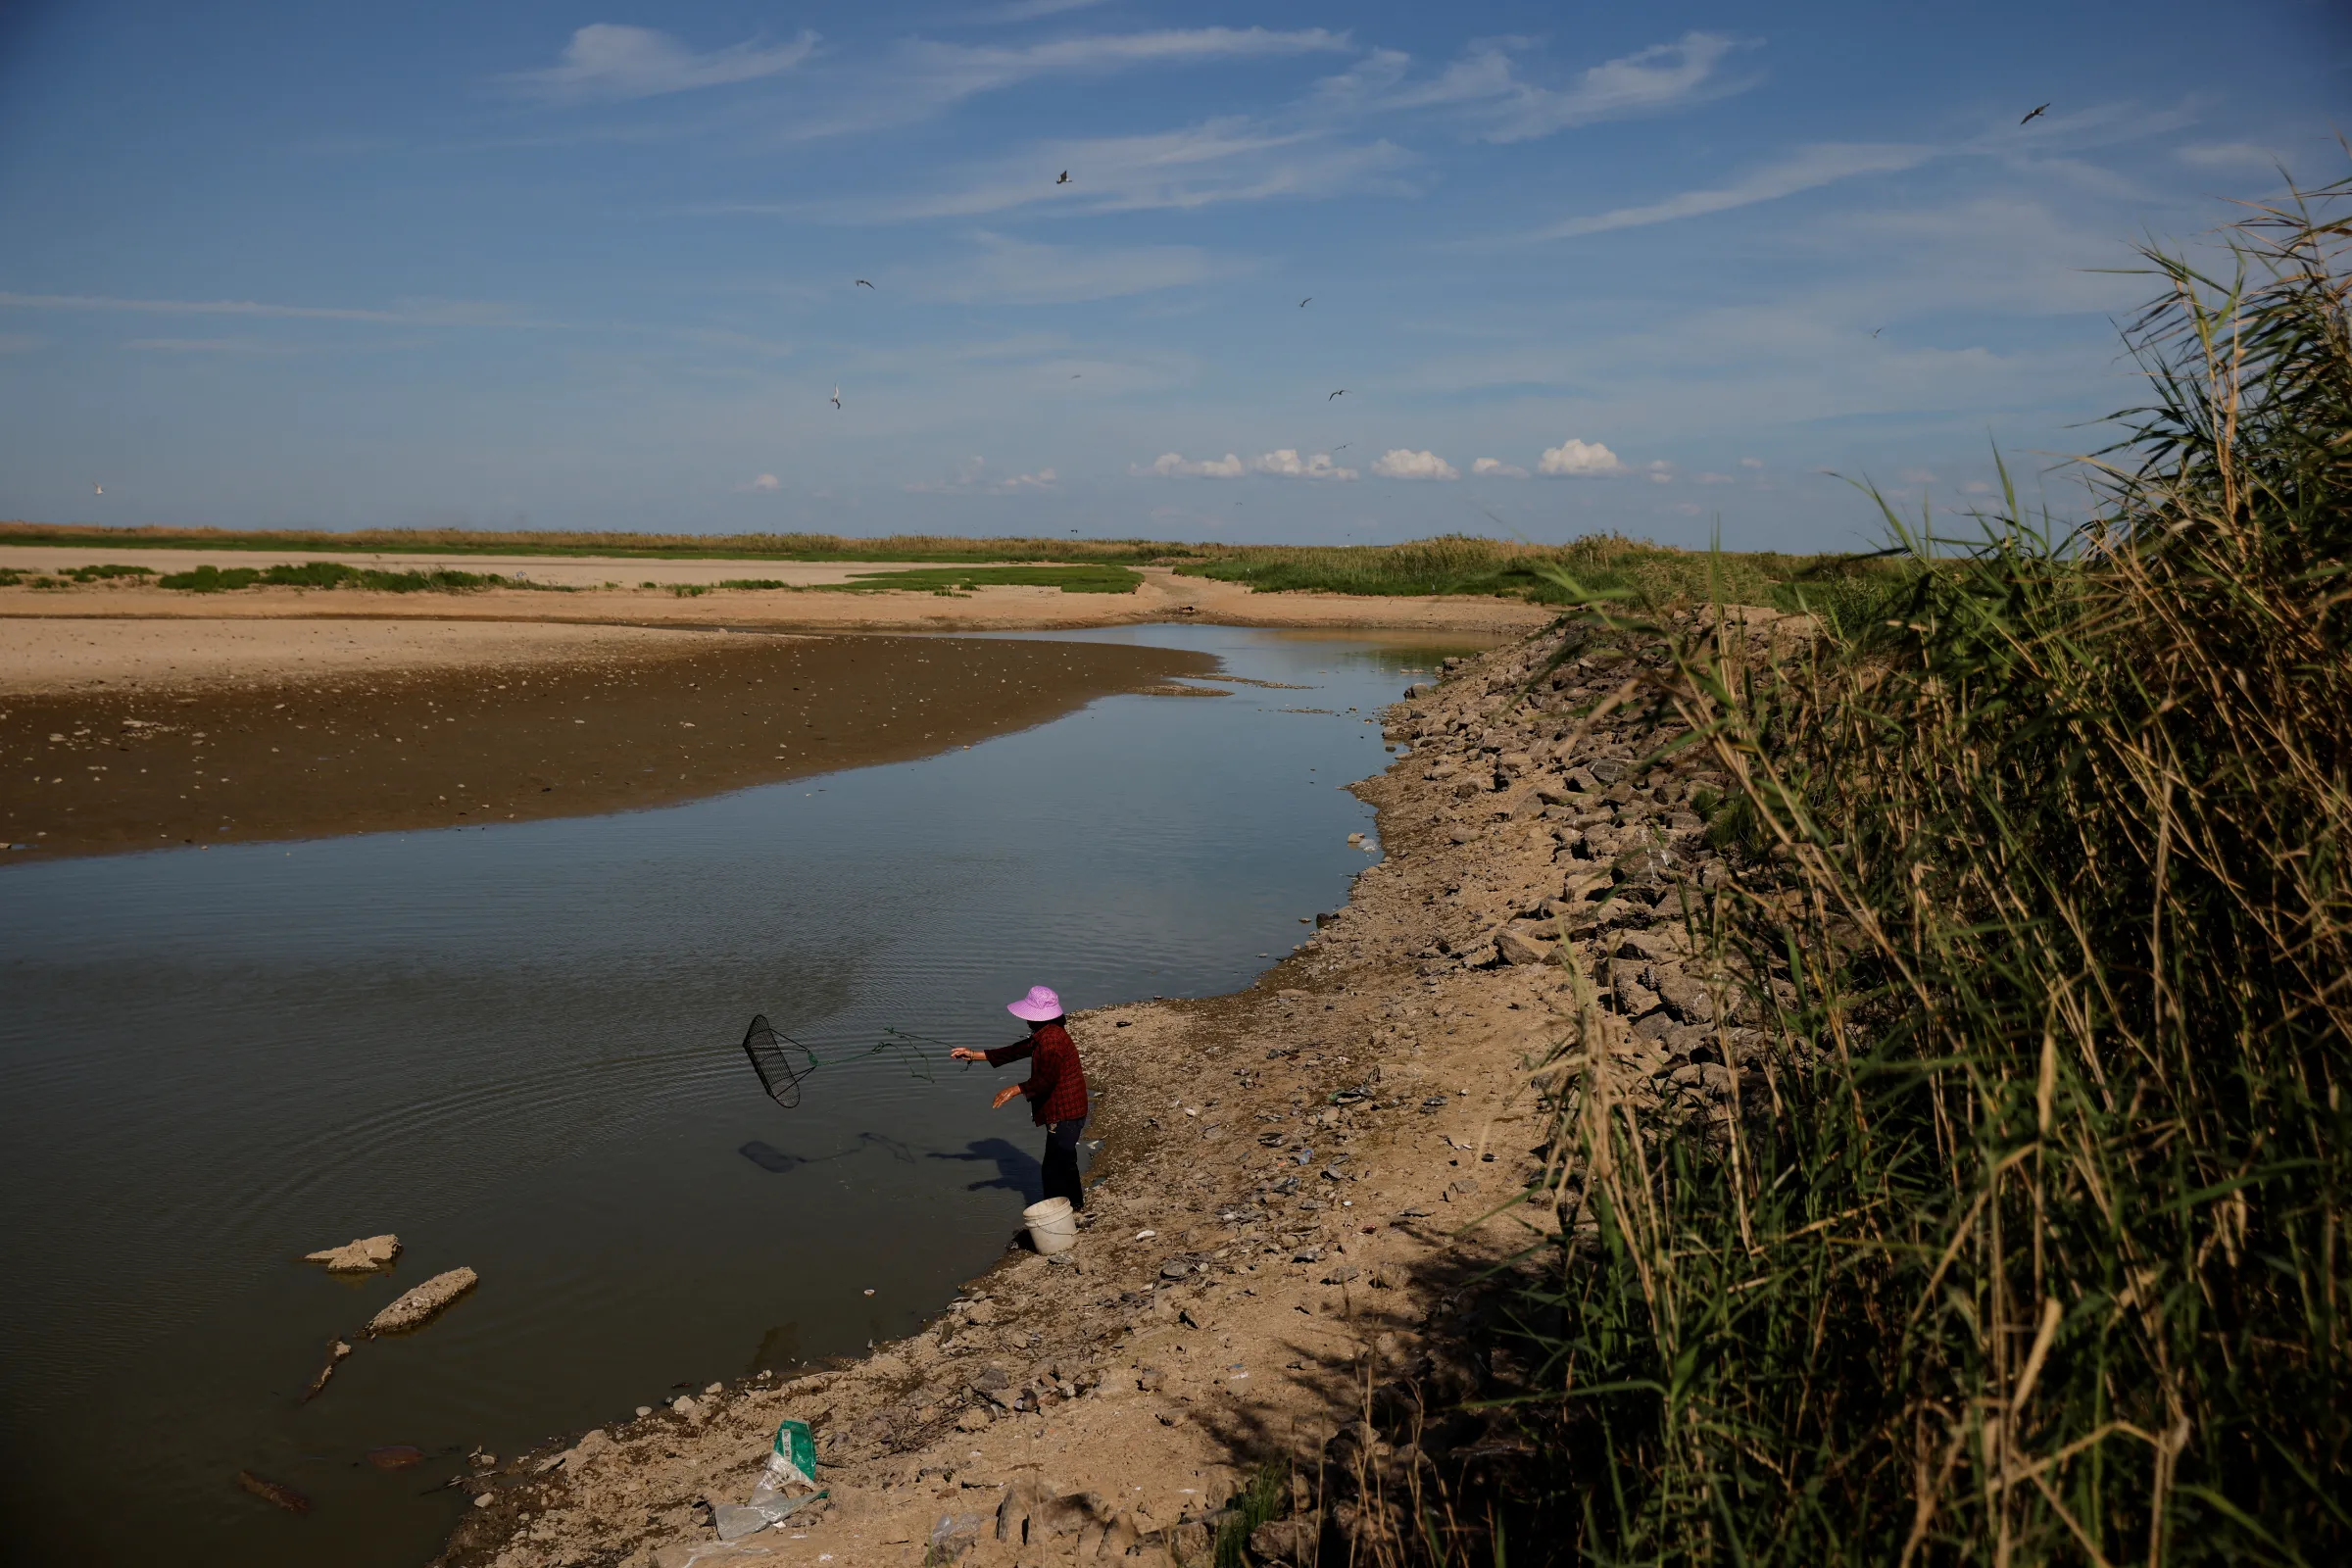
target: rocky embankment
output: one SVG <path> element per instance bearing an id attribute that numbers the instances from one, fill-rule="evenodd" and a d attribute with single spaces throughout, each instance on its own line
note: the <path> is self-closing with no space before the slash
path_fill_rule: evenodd
<path id="1" fill-rule="evenodd" d="M 1742 1039 L 1740 992 L 1687 962 L 1686 905 L 1733 875 L 1695 808 L 1718 784 L 1694 748 L 1652 766 L 1675 733 L 1608 704 L 1640 650 L 1581 653 L 1517 696 L 1560 644 L 1549 632 L 1465 663 L 1389 711 L 1389 735 L 1410 750 L 1357 792 L 1378 807 L 1387 858 L 1361 874 L 1349 903 L 1246 993 L 1100 1009 L 1073 1022 L 1099 1095 L 1096 1128 L 1105 1139 L 1078 1248 L 1054 1258 L 1011 1252 L 920 1333 L 849 1365 L 801 1377 L 772 1371 L 628 1418 L 478 1475 L 476 1506 L 444 1559 L 455 1566 L 918 1563 L 1202 1560 L 1253 1475 L 1282 1517 L 1251 1537 L 1256 1559 L 1299 1561 L 1359 1526 L 1354 1460 L 1389 1451 L 1379 1418 L 1410 1390 L 1418 1448 L 1459 1466 L 1509 1459 L 1517 1440 L 1502 1418 L 1461 1413 L 1465 1400 L 1521 1389 L 1526 1367 L 1492 1332 L 1491 1295 L 1556 1213 L 1518 1200 L 1543 1170 L 1552 1124 L 1533 1072 L 1600 995 L 1612 1076 L 1636 1102 L 1701 1122 L 1729 1117 Z M 812 1424 L 828 1502 L 731 1544 L 716 1541 L 710 1505 L 742 1500 L 786 1416 Z"/>

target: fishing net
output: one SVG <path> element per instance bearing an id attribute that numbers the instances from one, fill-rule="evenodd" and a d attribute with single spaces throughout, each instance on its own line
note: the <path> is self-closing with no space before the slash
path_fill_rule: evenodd
<path id="1" fill-rule="evenodd" d="M 797 1108 L 800 1102 L 802 1082 L 819 1063 L 807 1047 L 775 1030 L 763 1014 L 754 1016 L 742 1045 L 767 1095 L 784 1108 Z M 794 1052 L 806 1062 L 795 1059 Z"/>

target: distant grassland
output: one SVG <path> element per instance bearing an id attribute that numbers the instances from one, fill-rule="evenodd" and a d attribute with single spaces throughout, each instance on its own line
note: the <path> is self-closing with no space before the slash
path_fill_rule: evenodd
<path id="1" fill-rule="evenodd" d="M 817 534 L 700 536 L 628 533 L 372 530 L 346 534 L 106 528 L 0 523 L 0 545 L 90 545 L 93 549 L 163 548 L 370 554 L 508 555 L 821 562 L 914 562 L 968 568 L 866 574 L 824 591 L 926 590 L 952 595 L 989 584 L 1054 586 L 1069 592 L 1128 593 L 1138 585 L 1131 567 L 1152 564 L 1266 592 L 1304 591 L 1376 596 L 1470 595 L 1567 605 L 1576 597 L 1551 574 L 1563 571 L 1582 589 L 1649 609 L 1710 599 L 1819 612 L 1835 620 L 1911 567 L 1874 557 L 1687 551 L 1607 534 L 1550 547 L 1459 534 L 1386 546 L 1328 547 L 1101 540 L 898 535 L 872 539 Z M 280 566 L 252 581 L 384 587 L 394 591 L 518 584 L 508 579 L 443 572 L 439 581 L 414 582 L 418 573 L 376 573 L 387 580 L 316 582 L 281 575 L 310 568 Z M 172 587 L 244 586 L 224 580 L 200 585 L 181 572 L 163 580 Z M 772 579 L 745 577 L 719 587 L 784 587 Z M 220 570 L 223 580 L 248 568 Z"/>
<path id="2" fill-rule="evenodd" d="M 1017 538 L 992 539 L 924 535 L 860 538 L 809 533 L 710 535 L 563 531 L 478 531 L 458 529 L 321 531 L 133 528 L 40 524 L 0 521 L 0 545 L 314 552 L 348 555 L 379 554 L 600 556 L 657 559 L 731 559 L 822 562 L 890 561 L 955 563 L 1058 562 L 1147 563 L 1195 557 L 1211 548 L 1165 541 Z"/>
<path id="3" fill-rule="evenodd" d="M 1488 595 L 1565 605 L 1579 600 L 1554 574 L 1564 572 L 1587 594 L 1605 593 L 1647 607 L 1706 600 L 1836 612 L 1864 599 L 1907 568 L 1874 556 L 1689 552 L 1612 535 L 1594 535 L 1560 546 L 1537 546 L 1461 534 L 1390 546 L 1331 547 L 1242 547 L 1176 567 L 1178 573 L 1245 583 L 1259 591 L 1314 591 L 1366 595 Z"/>

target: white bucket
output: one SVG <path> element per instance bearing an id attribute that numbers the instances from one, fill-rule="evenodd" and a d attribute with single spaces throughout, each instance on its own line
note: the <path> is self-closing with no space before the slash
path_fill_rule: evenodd
<path id="1" fill-rule="evenodd" d="M 1023 1212 L 1023 1218 L 1036 1252 L 1049 1255 L 1067 1250 L 1074 1246 L 1077 1235 L 1076 1215 L 1069 1199 L 1056 1197 L 1026 1207 Z"/>

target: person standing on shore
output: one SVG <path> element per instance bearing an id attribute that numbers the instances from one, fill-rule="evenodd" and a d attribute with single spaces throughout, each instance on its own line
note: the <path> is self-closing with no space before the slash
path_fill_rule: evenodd
<path id="1" fill-rule="evenodd" d="M 1089 1113 L 1089 1095 L 1082 1065 L 1063 1019 L 1063 1008 L 1054 989 L 1034 986 L 1027 996 L 1006 1005 L 1008 1012 L 1030 1024 L 1029 1036 L 1011 1045 L 983 1052 L 958 1047 L 950 1053 L 954 1059 L 987 1062 L 993 1066 L 1026 1058 L 1032 1064 L 1026 1081 L 1004 1088 L 995 1097 L 991 1107 L 1002 1107 L 1018 1095 L 1028 1098 L 1034 1122 L 1049 1131 L 1042 1163 L 1044 1198 L 1066 1198 L 1074 1210 L 1084 1209 L 1084 1200 L 1077 1163 L 1077 1147 Z"/>

